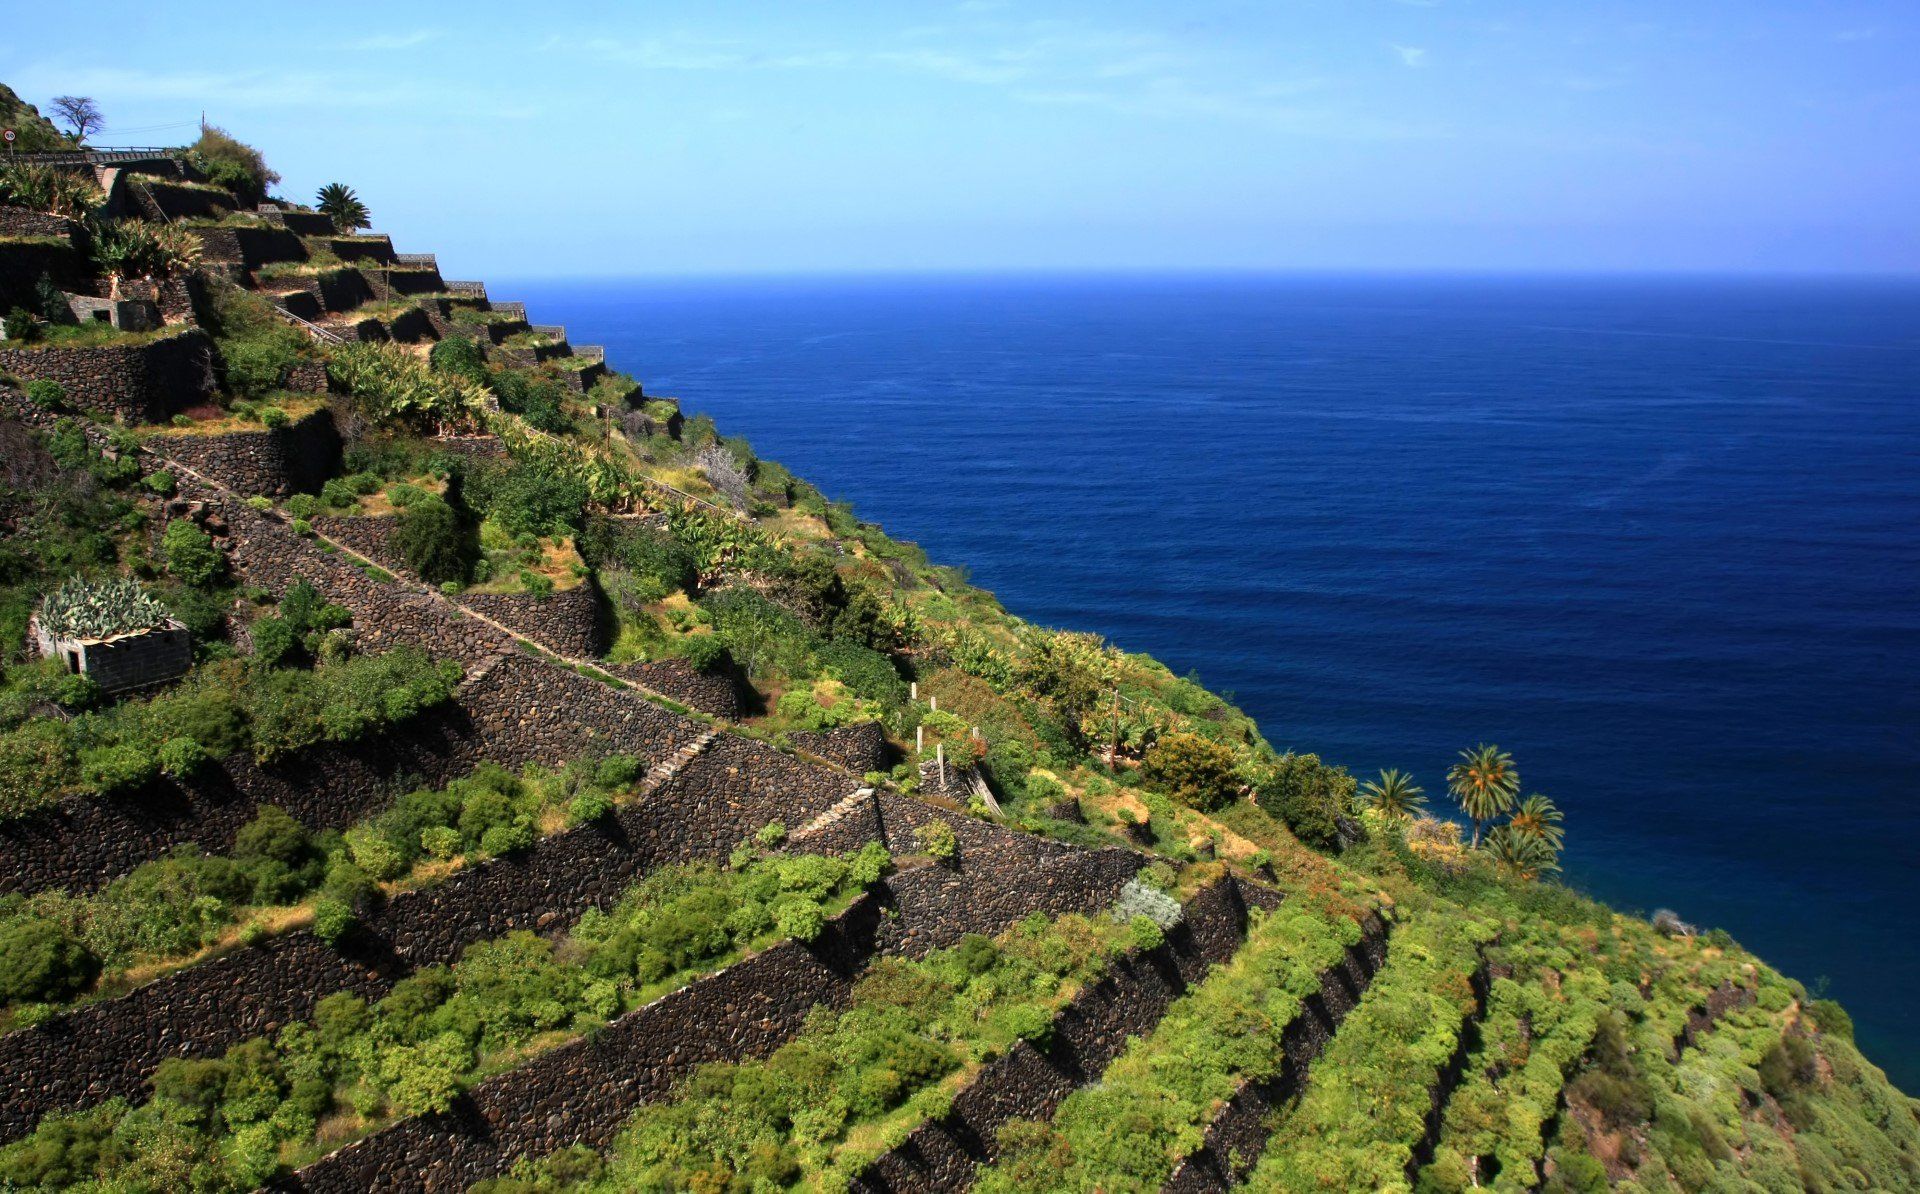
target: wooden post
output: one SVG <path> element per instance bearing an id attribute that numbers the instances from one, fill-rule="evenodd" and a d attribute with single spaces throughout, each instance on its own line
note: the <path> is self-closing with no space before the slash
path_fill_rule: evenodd
<path id="1" fill-rule="evenodd" d="M 916 726 L 916 752 L 924 754 L 924 726 Z"/>
<path id="2" fill-rule="evenodd" d="M 932 711 L 938 712 L 937 695 L 931 695 L 929 699 L 930 707 Z"/>
<path id="3" fill-rule="evenodd" d="M 917 680 L 910 682 L 910 700 L 918 701 L 918 689 Z"/>
<path id="4" fill-rule="evenodd" d="M 943 789 L 947 786 L 947 776 L 944 759 L 944 744 L 936 744 L 936 750 L 938 771 L 941 785 Z"/>

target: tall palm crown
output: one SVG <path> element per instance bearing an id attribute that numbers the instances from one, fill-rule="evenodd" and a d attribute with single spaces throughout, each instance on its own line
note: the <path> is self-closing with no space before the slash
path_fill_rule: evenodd
<path id="1" fill-rule="evenodd" d="M 1484 824 L 1513 808 L 1519 786 L 1518 772 L 1510 754 L 1495 745 L 1482 743 L 1472 749 L 1460 752 L 1460 760 L 1449 769 L 1447 776 L 1450 792 L 1463 811 L 1474 823 L 1473 845 L 1477 848 Z"/>
<path id="2" fill-rule="evenodd" d="M 1543 839 L 1518 831 L 1512 823 L 1497 826 L 1487 837 L 1487 852 L 1496 862 L 1517 878 L 1532 880 L 1546 874 L 1558 872 L 1559 867 L 1556 854 Z"/>
<path id="3" fill-rule="evenodd" d="M 1395 769 L 1382 769 L 1377 780 L 1364 782 L 1360 787 L 1364 797 L 1374 808 L 1391 821 L 1405 821 L 1424 810 L 1426 802 L 1424 790 L 1413 782 L 1411 775 Z"/>
<path id="4" fill-rule="evenodd" d="M 366 205 L 349 186 L 337 182 L 324 185 L 316 194 L 316 206 L 319 212 L 330 217 L 339 231 L 349 233 L 356 229 L 370 227 L 370 212 Z"/>
<path id="5" fill-rule="evenodd" d="M 1563 816 L 1552 801 L 1543 795 L 1533 793 L 1520 803 L 1511 816 L 1509 824 L 1515 832 L 1540 840 L 1557 852 L 1564 846 Z"/>

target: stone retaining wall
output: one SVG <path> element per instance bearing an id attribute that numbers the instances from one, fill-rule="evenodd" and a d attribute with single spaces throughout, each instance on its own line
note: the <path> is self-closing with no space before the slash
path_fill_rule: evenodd
<path id="1" fill-rule="evenodd" d="M 529 593 L 488 593 L 465 589 L 453 598 L 458 604 L 486 616 L 561 656 L 577 659 L 596 659 L 610 647 L 609 621 L 597 586 L 588 578 L 574 587 L 540 595 Z"/>
<path id="2" fill-rule="evenodd" d="M 967 881 L 990 899 L 952 899 L 939 868 L 909 871 L 886 881 L 836 921 L 812 944 L 783 943 L 628 1014 L 591 1036 L 567 1044 L 471 1089 L 445 1114 L 411 1118 L 302 1169 L 285 1187 L 312 1191 L 453 1190 L 504 1171 L 518 1156 L 538 1156 L 575 1143 L 604 1148 L 638 1107 L 668 1095 L 674 1083 L 701 1063 L 762 1057 L 799 1033 L 814 1005 L 843 1005 L 860 970 L 876 955 L 918 953 L 955 943 L 968 933 L 997 933 L 1029 913 L 1091 912 L 1110 905 L 1120 886 L 1089 851 L 1055 865 L 1055 872 L 1080 863 L 1080 885 L 1041 884 L 1033 867 L 992 865 L 985 849 L 974 853 Z M 1022 836 L 999 830 L 999 844 L 1018 847 Z"/>
<path id="3" fill-rule="evenodd" d="M 1045 1119 L 1075 1089 L 1097 1079 L 1125 1047 L 1129 1037 L 1152 1031 L 1171 1004 L 1214 966 L 1230 959 L 1246 936 L 1249 906 L 1274 907 L 1279 898 L 1271 891 L 1226 878 L 1200 893 L 1186 906 L 1184 920 L 1167 933 L 1164 943 L 1149 951 L 1132 951 L 1117 960 L 1102 979 L 1083 990 L 1055 1017 L 1052 1033 L 1040 1049 L 1023 1041 L 989 1065 L 955 1098 L 949 1114 L 916 1128 L 902 1144 L 879 1158 L 852 1184 L 855 1190 L 874 1192 L 958 1191 L 970 1186 L 976 1166 L 996 1159 L 998 1129 L 1014 1119 Z"/>
<path id="4" fill-rule="evenodd" d="M 64 217 L 13 206 L 0 206 L 0 236 L 15 237 L 46 237 L 69 238 L 77 226 Z"/>
<path id="5" fill-rule="evenodd" d="M 299 292 L 310 295 L 321 311 L 336 313 L 350 311 L 373 299 L 373 293 L 357 270 L 341 267 L 315 274 L 298 274 L 272 278 L 261 284 L 263 289 L 278 293 Z"/>
<path id="6" fill-rule="evenodd" d="M 467 867 L 430 886 L 395 896 L 347 940 L 344 960 L 303 930 L 166 975 L 121 998 L 80 1007 L 40 1026 L 0 1036 L 0 1141 L 21 1134 L 46 1113 L 88 1106 L 115 1095 L 138 1099 L 147 1076 L 166 1057 L 213 1055 L 275 1025 L 306 1016 L 319 998 L 343 988 L 375 997 L 417 967 L 453 961 L 466 945 L 516 930 L 559 931 L 590 907 L 607 907 L 644 874 L 662 865 L 700 860 L 720 861 L 758 828 L 794 809 L 827 809 L 845 794 L 845 777 L 746 740 L 723 739 L 650 798 L 621 807 L 598 822 L 545 837 L 527 850 Z M 512 730 L 521 749 L 480 732 L 481 758 L 511 766 L 526 761 L 527 728 L 514 717 L 523 708 L 538 720 L 542 707 L 565 714 L 573 704 L 552 705 L 536 692 L 510 684 L 502 690 L 498 727 Z M 514 660 L 531 680 L 557 669 Z"/>
<path id="7" fill-rule="evenodd" d="M 684 659 L 670 658 L 641 663 L 603 665 L 610 673 L 626 678 L 691 708 L 723 720 L 737 720 L 742 712 L 739 686 L 731 675 L 701 671 Z"/>
<path id="8" fill-rule="evenodd" d="M 103 414 L 125 423 L 164 423 L 172 414 L 207 401 L 214 388 L 211 341 L 197 329 L 191 329 L 140 344 L 78 348 L 48 347 L 33 349 L 0 348 L 0 370 L 26 380 L 48 379 L 62 384 L 72 405 Z"/>
<path id="9" fill-rule="evenodd" d="M 283 427 L 212 434 L 161 434 L 149 446 L 239 492 L 281 497 L 297 492 L 317 492 L 337 467 L 341 453 L 341 440 L 330 411 L 323 407 Z M 313 362 L 320 370 L 324 379 L 324 367 Z"/>
<path id="10" fill-rule="evenodd" d="M 0 313 L 17 306 L 34 307 L 34 291 L 40 277 L 45 275 L 64 291 L 90 294 L 91 280 L 83 259 L 62 235 L 62 239 L 53 242 L 33 241 L 0 241 Z"/>
<path id="11" fill-rule="evenodd" d="M 454 595 L 452 600 L 565 657 L 594 660 L 610 646 L 609 621 L 597 588 L 589 579 L 572 589 L 559 590 L 543 596 L 526 593 L 487 593 L 468 590 Z M 326 517 L 316 520 L 316 529 L 397 573 L 406 573 L 406 564 L 391 543 L 397 519 L 383 516 Z"/>
<path id="12" fill-rule="evenodd" d="M 202 245 L 202 260 L 209 263 L 235 264 L 250 270 L 272 263 L 307 260 L 308 254 L 300 238 L 284 228 L 256 226 L 199 227 L 192 230 Z"/>
<path id="13" fill-rule="evenodd" d="M 893 752 L 882 725 L 877 722 L 863 722 L 826 731 L 812 732 L 802 731 L 789 734 L 789 739 L 796 747 L 836 763 L 858 776 L 873 772 L 885 772 L 891 769 Z"/>
<path id="14" fill-rule="evenodd" d="M 1240 1183 L 1256 1164 L 1269 1137 L 1271 1117 L 1299 1091 L 1311 1066 L 1385 961 L 1389 937 L 1389 925 L 1375 916 L 1363 924 L 1362 942 L 1348 949 L 1342 962 L 1320 973 L 1318 992 L 1309 996 L 1282 1035 L 1283 1064 L 1280 1073 L 1266 1081 L 1243 1084 L 1219 1111 L 1207 1129 L 1201 1149 L 1181 1162 L 1161 1189 L 1163 1194 L 1222 1194 Z"/>
<path id="15" fill-rule="evenodd" d="M 143 176 L 130 180 L 147 191 L 159 209 L 168 219 L 217 218 L 227 215 L 235 209 L 235 201 L 229 193 L 182 185 L 156 177 Z"/>

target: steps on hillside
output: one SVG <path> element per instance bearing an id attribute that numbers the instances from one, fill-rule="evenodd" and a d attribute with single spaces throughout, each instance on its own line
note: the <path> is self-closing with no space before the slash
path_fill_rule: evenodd
<path id="1" fill-rule="evenodd" d="M 679 775 L 683 770 L 706 751 L 723 732 L 717 728 L 710 728 L 683 746 L 672 755 L 650 767 L 635 794 L 635 799 L 644 800 L 653 795 Z"/>

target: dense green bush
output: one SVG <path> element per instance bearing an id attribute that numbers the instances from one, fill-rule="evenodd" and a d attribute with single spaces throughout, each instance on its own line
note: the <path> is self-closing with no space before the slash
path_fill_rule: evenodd
<path id="1" fill-rule="evenodd" d="M 1354 816 L 1353 800 L 1358 784 L 1344 768 L 1325 764 L 1314 754 L 1288 754 L 1280 757 L 1256 786 L 1261 806 L 1280 817 L 1299 840 L 1316 848 L 1331 849 L 1339 844 L 1339 820 Z"/>
<path id="2" fill-rule="evenodd" d="M 268 167 L 259 151 L 233 137 L 224 130 L 210 125 L 203 125 L 200 137 L 189 150 L 188 161 L 213 184 L 230 190 L 247 206 L 254 206 L 266 198 L 268 188 L 280 182 L 280 176 Z"/>
<path id="3" fill-rule="evenodd" d="M 527 462 L 479 464 L 467 474 L 463 493 L 469 504 L 486 518 L 497 522 L 511 534 L 552 535 L 571 536 L 580 528 L 588 495 L 586 487 L 580 480 Z"/>
<path id="4" fill-rule="evenodd" d="M 162 537 L 162 551 L 169 574 L 187 585 L 204 588 L 220 580 L 226 573 L 226 558 L 214 544 L 210 535 L 190 521 L 179 519 L 169 523 Z"/>
<path id="5" fill-rule="evenodd" d="M 1226 747 L 1194 734 L 1174 733 L 1161 737 L 1144 758 L 1139 772 L 1143 781 L 1190 807 L 1207 812 L 1222 807 L 1236 797 L 1241 786 L 1236 755 Z"/>
<path id="6" fill-rule="evenodd" d="M 0 1003 L 10 1004 L 33 1001 L 58 1001 L 75 994 L 91 983 L 99 969 L 99 961 L 82 943 L 60 925 L 35 917 L 16 917 L 0 920 Z"/>
<path id="7" fill-rule="evenodd" d="M 477 383 L 483 383 L 488 379 L 484 353 L 475 341 L 459 337 L 451 337 L 435 342 L 429 354 L 430 367 L 437 372 L 458 376 Z"/>
<path id="8" fill-rule="evenodd" d="M 202 314 L 214 341 L 221 376 L 228 392 L 240 400 L 257 401 L 284 388 L 292 368 L 313 351 L 305 333 L 274 312 L 264 298 L 234 286 L 212 286 Z"/>
<path id="9" fill-rule="evenodd" d="M 439 497 L 422 493 L 420 497 L 410 501 L 398 517 L 392 542 L 416 576 L 431 583 L 466 583 L 478 553 L 478 540 L 470 523 L 455 508 Z"/>

